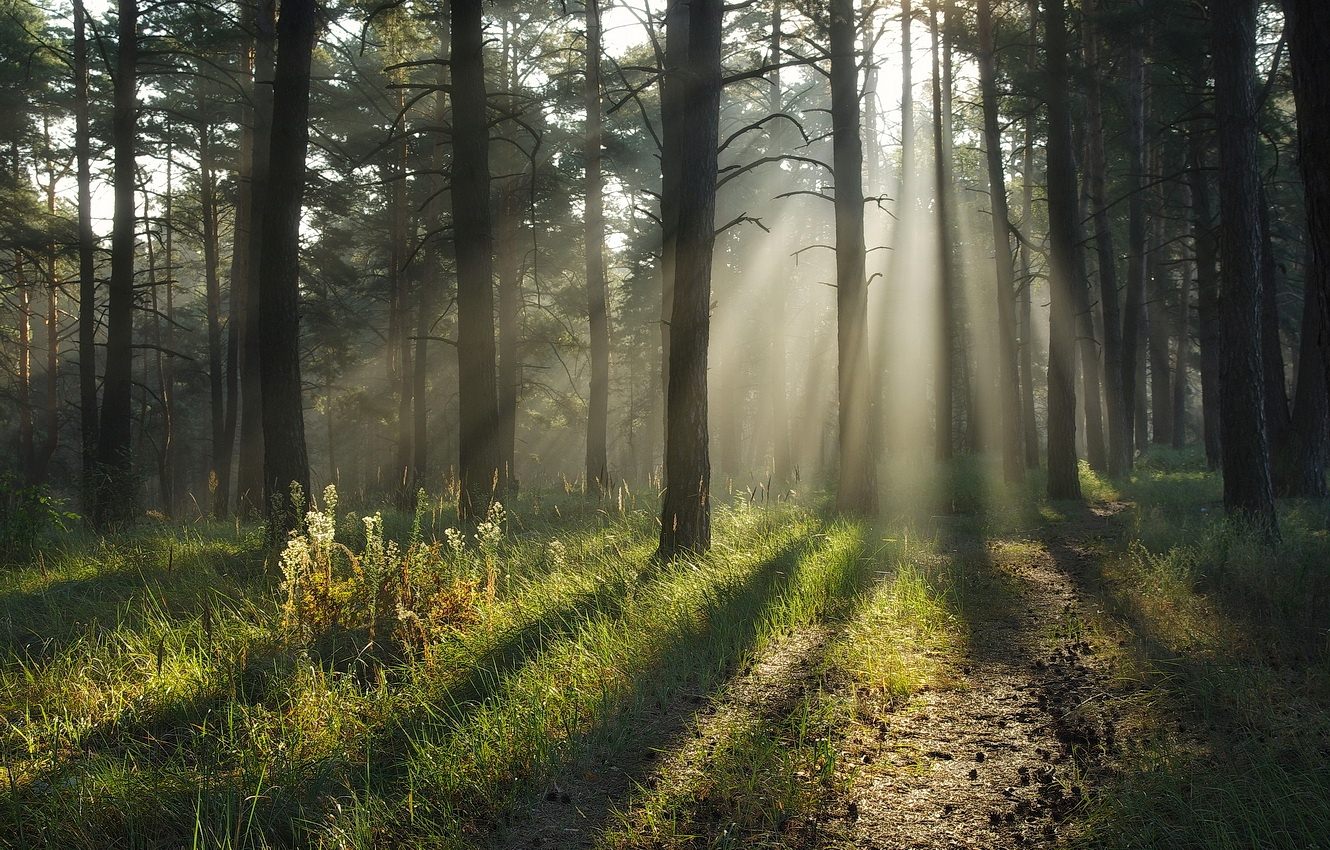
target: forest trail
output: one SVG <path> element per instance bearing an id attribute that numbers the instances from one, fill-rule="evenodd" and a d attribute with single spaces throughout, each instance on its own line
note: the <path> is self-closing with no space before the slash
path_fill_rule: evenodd
<path id="1" fill-rule="evenodd" d="M 501 848 L 729 846 L 748 837 L 725 826 L 738 809 L 784 805 L 783 783 L 817 787 L 783 814 L 772 812 L 764 846 L 892 848 L 986 848 L 1050 846 L 1115 746 L 1113 721 L 1105 704 L 1108 667 L 1085 638 L 1083 624 L 1090 602 L 1078 587 L 1079 562 L 1099 540 L 1114 534 L 1121 503 L 1085 508 L 1083 515 L 1027 533 L 984 539 L 961 523 L 950 533 L 942 517 L 936 557 L 953 560 L 959 583 L 953 606 L 964 638 L 953 652 L 929 653 L 936 666 L 935 684 L 905 699 L 875 698 L 828 663 L 827 650 L 839 634 L 836 624 L 816 623 L 777 640 L 720 690 L 710 695 L 685 695 L 653 709 L 610 748 L 560 774 L 559 780 L 521 805 L 494 845 Z M 790 733 L 793 726 L 808 726 L 809 706 L 835 702 L 855 717 L 808 732 Z M 808 739 L 833 751 L 835 781 L 811 782 L 818 760 L 808 758 Z M 803 749 L 775 756 L 793 776 L 774 776 L 768 765 L 735 761 L 771 759 L 771 748 Z"/>
<path id="2" fill-rule="evenodd" d="M 862 764 L 850 789 L 857 815 L 846 842 L 860 848 L 991 848 L 1050 846 L 1116 746 L 1114 721 L 1107 702 L 1108 665 L 1085 638 L 1084 621 L 1091 603 L 1077 586 L 1081 563 L 1095 539 L 1114 533 L 1115 518 L 1124 505 L 1110 504 L 1086 509 L 1085 515 L 1021 539 L 959 535 L 943 552 L 968 563 L 973 603 L 963 614 L 968 628 L 968 650 L 946 660 L 948 687 L 921 691 L 901 705 L 867 718 L 862 727 L 876 733 L 846 741 L 850 761 Z"/>
<path id="3" fill-rule="evenodd" d="M 644 722 L 635 723 L 614 749 L 618 757 L 611 761 L 581 763 L 547 788 L 538 799 L 528 800 L 514 816 L 514 826 L 502 836 L 497 846 L 506 850 L 540 847 L 555 848 L 587 848 L 603 846 L 606 829 L 613 829 L 618 814 L 638 796 L 697 797 L 696 790 L 718 747 L 728 738 L 785 716 L 796 701 L 815 685 L 831 630 L 815 624 L 778 640 L 754 663 L 709 700 L 698 694 L 686 694 L 652 710 Z"/>

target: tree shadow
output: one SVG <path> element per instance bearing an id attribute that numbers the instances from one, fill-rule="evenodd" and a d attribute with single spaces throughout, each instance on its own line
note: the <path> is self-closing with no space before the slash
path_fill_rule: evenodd
<path id="1" fill-rule="evenodd" d="M 719 639 L 711 628 L 673 636 L 657 664 L 641 670 L 634 685 L 635 699 L 616 717 L 607 717 L 601 727 L 588 733 L 564 759 L 522 784 L 513 797 L 509 814 L 489 823 L 488 845 L 499 849 L 532 846 L 593 847 L 621 811 L 649 791 L 664 763 L 681 751 L 696 730 L 723 705 L 720 698 L 752 664 L 764 621 L 771 617 L 783 594 L 799 583 L 803 564 L 828 548 L 828 542 L 799 541 L 764 564 L 738 594 L 708 611 L 706 622 L 732 623 L 735 628 Z M 852 565 L 836 573 L 825 588 L 827 601 L 850 600 L 855 604 L 835 611 L 837 620 L 847 620 L 866 600 L 874 579 L 873 563 L 855 554 Z M 754 702 L 743 707 L 759 712 L 758 720 L 772 720 L 779 712 L 779 706 L 761 705 L 761 697 L 749 696 Z M 823 641 L 802 663 L 817 668 L 829 642 Z M 856 541 L 855 552 L 862 552 L 863 536 Z"/>
<path id="2" fill-rule="evenodd" d="M 134 819 L 128 811 L 104 811 L 104 832 L 96 829 L 96 806 L 85 810 L 86 828 L 105 838 L 126 836 L 122 829 L 142 829 L 142 838 L 171 843 L 185 841 L 195 827 L 196 810 L 228 809 L 267 825 L 263 831 L 287 843 L 299 839 L 301 818 L 318 814 L 312 802 L 346 791 L 342 777 L 352 773 L 352 766 L 328 762 L 306 770 L 306 788 L 273 786 L 258 806 L 245 804 L 255 789 L 246 786 L 243 767 L 215 750 L 218 741 L 208 729 L 225 723 L 235 705 L 269 708 L 274 721 L 289 709 L 284 688 L 300 665 L 312 665 L 323 671 L 350 674 L 364 682 L 378 666 L 372 656 L 348 651 L 355 641 L 330 629 L 303 646 L 289 646 L 277 640 L 248 645 L 203 688 L 186 696 L 153 703 L 147 708 L 132 707 L 80 734 L 78 749 L 66 752 L 51 766 L 26 778 L 6 800 L 7 805 L 38 808 L 44 796 L 60 788 L 76 788 L 85 758 L 115 756 L 143 775 L 165 770 L 163 778 L 179 780 L 179 772 L 193 772 L 198 780 L 190 787 L 166 781 L 167 791 L 154 787 L 153 815 Z M 492 695 L 502 681 L 549 646 L 574 632 L 582 620 L 595 614 L 617 617 L 624 603 L 624 587 L 602 586 L 579 594 L 508 631 L 477 654 L 467 667 L 445 677 L 433 688 L 441 706 L 447 706 L 458 723 L 474 707 Z M 402 752 L 413 717 L 404 717 L 372 732 L 371 753 Z M 277 772 L 300 768 L 293 765 L 280 765 Z"/>
<path id="3" fill-rule="evenodd" d="M 257 757 L 238 743 L 232 752 L 222 752 L 216 728 L 230 721 L 234 705 L 265 706 L 275 724 L 284 715 L 283 686 L 301 665 L 364 674 L 346 667 L 356 659 L 328 651 L 340 643 L 325 636 L 300 649 L 275 643 L 247 647 L 204 688 L 180 697 L 132 707 L 79 736 L 79 747 L 56 754 L 54 764 L 27 778 L 6 799 L 0 821 L 27 825 L 30 836 L 62 811 L 79 810 L 75 834 L 89 836 L 84 846 L 104 846 L 107 839 L 152 845 L 187 843 L 200 824 L 227 823 L 254 841 L 288 844 L 318 843 L 318 826 L 350 799 L 383 797 L 400 803 L 409 790 L 410 754 L 423 735 L 445 738 L 500 694 L 506 681 L 594 619 L 621 620 L 632 582 L 603 584 L 541 611 L 535 619 L 506 632 L 453 674 L 441 676 L 413 711 L 377 720 L 360 748 L 368 760 L 354 764 L 339 753 L 314 763 L 296 763 L 279 752 Z M 702 619 L 684 624 L 647 670 L 639 671 L 634 690 L 650 690 L 664 669 L 692 657 L 692 651 L 717 624 L 724 624 L 785 587 L 792 541 L 785 552 L 749 574 L 744 590 L 711 600 Z M 127 769 L 142 794 L 98 793 L 102 805 L 90 805 L 85 793 L 91 787 L 117 788 Z M 245 844 L 234 836 L 218 834 L 217 839 Z"/>

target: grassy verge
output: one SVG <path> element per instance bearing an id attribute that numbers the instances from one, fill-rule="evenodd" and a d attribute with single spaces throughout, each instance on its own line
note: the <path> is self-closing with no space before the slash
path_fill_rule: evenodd
<path id="1" fill-rule="evenodd" d="M 1102 626 L 1122 648 L 1116 653 L 1124 712 L 1123 753 L 1114 778 L 1092 799 L 1083 814 L 1087 828 L 1079 844 L 1096 847 L 1251 848 L 1309 848 L 1330 846 L 1330 567 L 1326 504 L 1281 503 L 1282 542 L 1269 547 L 1223 520 L 1218 476 L 1204 470 L 1195 455 L 1166 452 L 1148 458 L 1120 489 L 1134 504 L 1127 538 L 1091 562 L 1091 587 L 1112 619 Z"/>

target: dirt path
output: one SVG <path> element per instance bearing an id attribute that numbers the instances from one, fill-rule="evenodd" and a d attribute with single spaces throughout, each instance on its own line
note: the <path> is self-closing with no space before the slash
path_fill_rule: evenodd
<path id="1" fill-rule="evenodd" d="M 991 599 L 962 613 L 968 628 L 969 650 L 947 664 L 951 687 L 920 693 L 904 704 L 869 720 L 877 734 L 846 742 L 851 761 L 862 764 L 851 792 L 859 816 L 849 831 L 848 843 L 863 848 L 989 848 L 1041 846 L 1053 844 L 1106 758 L 1116 748 L 1113 719 L 1103 700 L 1109 672 L 1081 631 L 1088 603 L 1076 590 L 1076 562 L 1086 541 L 1110 531 L 1119 506 L 1109 506 L 1027 540 L 957 539 L 944 548 L 944 554 L 965 559 L 970 597 Z"/>
<path id="2" fill-rule="evenodd" d="M 902 703 L 873 704 L 825 668 L 825 649 L 836 634 L 829 626 L 811 626 L 771 644 L 756 662 L 711 696 L 681 696 L 649 712 L 609 749 L 608 761 L 570 766 L 558 780 L 520 806 L 492 846 L 500 848 L 707 846 L 698 834 L 656 842 L 649 827 L 625 843 L 606 838 L 622 817 L 641 826 L 649 799 L 674 801 L 661 810 L 667 819 L 678 815 L 708 833 L 722 815 L 701 790 L 723 744 L 746 729 L 780 722 L 803 696 L 825 689 L 859 700 L 858 719 L 834 745 L 849 777 L 847 794 L 824 799 L 809 816 L 783 825 L 775 846 L 806 848 L 996 848 L 1049 846 L 1067 831 L 1067 822 L 1115 747 L 1113 718 L 1105 703 L 1109 667 L 1086 638 L 1087 601 L 1076 588 L 1080 562 L 1096 538 L 1114 534 L 1118 504 L 1088 509 L 1082 517 L 1026 535 L 987 540 L 959 531 L 943 538 L 940 555 L 958 561 L 963 586 L 958 614 L 966 634 L 965 647 L 943 661 L 942 686 L 920 692 Z"/>

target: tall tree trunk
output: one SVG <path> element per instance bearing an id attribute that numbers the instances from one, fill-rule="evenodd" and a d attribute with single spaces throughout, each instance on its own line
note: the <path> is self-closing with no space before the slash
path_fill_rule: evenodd
<path id="1" fill-rule="evenodd" d="M 444 213 L 444 195 L 447 188 L 446 173 L 448 146 L 444 131 L 448 117 L 448 65 L 438 65 L 434 100 L 435 127 L 431 154 L 430 195 L 425 207 L 426 226 L 424 238 L 431 241 L 425 248 L 429 263 L 427 277 L 419 286 L 415 349 L 413 363 L 415 372 L 413 394 L 413 479 L 415 488 L 425 487 L 428 474 L 428 341 L 445 284 L 448 241 L 435 231 L 440 228 Z M 450 49 L 450 14 L 448 0 L 443 0 L 439 15 L 439 52 L 447 59 Z"/>
<path id="2" fill-rule="evenodd" d="M 690 114 L 669 113 L 671 120 L 686 120 L 677 130 L 679 179 L 672 187 L 667 179 L 663 188 L 679 193 L 670 203 L 676 214 L 673 301 L 671 311 L 667 404 L 666 475 L 658 556 L 666 561 L 683 552 L 702 552 L 710 548 L 710 467 L 708 435 L 707 372 L 712 263 L 714 240 L 723 4 L 720 0 L 691 0 L 682 12 L 672 7 L 682 6 L 686 0 L 669 0 L 673 13 L 667 12 L 667 36 L 671 41 L 680 33 L 679 24 L 687 28 L 687 59 L 673 84 L 679 88 L 677 105 L 686 104 Z"/>
<path id="3" fill-rule="evenodd" d="M 1261 256 L 1259 270 L 1262 374 L 1264 383 L 1265 417 L 1267 437 L 1273 456 L 1279 454 L 1291 421 L 1291 415 L 1280 326 L 1277 259 L 1274 253 L 1270 229 L 1269 201 L 1263 181 L 1259 193 L 1260 246 Z"/>
<path id="4" fill-rule="evenodd" d="M 519 483 L 515 464 L 517 423 L 521 381 L 520 345 L 523 271 L 521 232 L 523 176 L 527 163 L 523 162 L 514 146 L 504 144 L 499 150 L 500 168 L 504 175 L 498 182 L 498 217 L 495 225 L 498 298 L 498 338 L 497 391 L 499 423 L 500 490 L 516 489 Z M 517 90 L 517 47 L 505 24 L 502 54 L 500 87 L 509 92 Z M 515 99 L 509 98 L 509 109 L 516 111 L 519 107 Z"/>
<path id="5" fill-rule="evenodd" d="M 1028 468 L 1038 469 L 1040 465 L 1040 445 L 1035 405 L 1033 360 L 1034 340 L 1032 308 L 1033 274 L 1028 240 L 1033 219 L 1033 194 L 1035 162 L 1035 122 L 1038 103 L 1030 98 L 1027 102 L 1028 111 L 1024 124 L 1024 142 L 1022 150 L 1022 207 L 1021 220 L 1027 239 L 1020 241 L 1019 256 L 1021 283 L 1018 288 L 1019 308 L 1019 361 L 1021 392 L 1021 414 L 1025 464 Z M 1035 42 L 1039 31 L 1039 15 L 1038 0 L 1029 0 L 1027 10 L 1031 39 L 1027 52 L 1028 67 L 1037 68 L 1038 52 Z"/>
<path id="6" fill-rule="evenodd" d="M 778 274 L 772 298 L 772 314 L 768 356 L 770 405 L 769 412 L 772 446 L 772 478 L 775 483 L 783 485 L 791 479 L 793 466 L 788 404 L 786 336 L 786 318 L 789 280 L 783 269 Z M 774 0 L 772 7 L 768 63 L 772 68 L 769 78 L 768 101 L 768 114 L 782 113 L 783 103 L 780 68 L 782 44 L 782 0 Z M 788 136 L 782 131 L 783 125 L 777 121 L 770 131 L 769 142 L 770 146 L 769 155 L 779 155 Z"/>
<path id="7" fill-rule="evenodd" d="M 132 378 L 135 229 L 135 153 L 137 101 L 137 3 L 133 0 L 118 0 L 118 40 L 112 133 L 114 150 L 113 181 L 114 203 L 112 235 L 111 278 L 108 293 L 106 361 L 98 436 L 97 496 L 92 520 L 97 527 L 104 529 L 132 520 L 138 503 L 132 456 L 131 387 Z"/>
<path id="8" fill-rule="evenodd" d="M 1191 279 L 1193 263 L 1189 260 L 1183 263 L 1183 270 L 1180 277 L 1179 304 L 1177 315 L 1177 342 L 1175 350 L 1175 364 L 1171 387 L 1172 395 L 1172 448 L 1181 449 L 1186 445 L 1186 402 L 1191 341 L 1190 328 L 1191 300 Z"/>
<path id="9" fill-rule="evenodd" d="M 1322 374 L 1330 391 L 1330 5 L 1314 0 L 1287 0 L 1284 4 L 1291 30 L 1290 46 L 1297 113 L 1300 166 L 1303 178 L 1310 254 L 1305 291 L 1309 310 L 1314 310 L 1317 331 L 1313 338 L 1304 319 L 1304 341 L 1312 337 L 1321 356 Z M 1301 376 L 1306 374 L 1307 360 L 1301 358 L 1299 398 L 1301 394 Z M 1308 392 L 1314 391 L 1309 383 Z"/>
<path id="10" fill-rule="evenodd" d="M 165 235 L 166 255 L 166 296 L 164 305 L 159 294 L 155 248 L 156 241 L 151 231 L 150 204 L 148 194 L 144 194 L 145 243 L 150 303 L 152 309 L 151 328 L 155 349 L 154 358 L 161 412 L 160 434 L 157 443 L 157 467 L 159 498 L 163 514 L 174 517 L 175 506 L 174 489 L 174 448 L 175 438 L 174 415 L 174 376 L 170 356 L 166 353 L 171 347 L 174 318 L 171 237 L 171 215 L 173 151 L 168 143 L 166 201 L 162 229 Z"/>
<path id="11" fill-rule="evenodd" d="M 309 132 L 310 65 L 317 25 L 316 0 L 283 0 L 278 26 L 266 197 L 263 221 L 259 297 L 260 365 L 264 458 L 264 497 L 268 508 L 270 540 L 281 541 L 298 520 L 288 492 L 297 484 L 309 495 L 310 479 L 305 438 L 299 340 L 299 233 Z"/>
<path id="12" fill-rule="evenodd" d="M 223 427 L 222 443 L 226 447 L 228 472 L 235 467 L 239 412 L 241 404 L 239 367 L 244 318 L 248 310 L 248 279 L 251 274 L 248 250 L 251 233 L 251 207 L 254 146 L 252 107 L 246 101 L 239 109 L 240 136 L 237 175 L 237 193 L 233 222 L 232 250 L 228 275 L 228 310 L 225 361 L 226 380 L 225 384 L 226 410 Z M 243 92 L 250 95 L 252 88 L 252 62 L 251 45 L 248 40 L 242 45 L 240 59 L 240 83 Z M 237 513 L 243 513 L 243 507 L 237 503 Z M 231 478 L 229 473 L 226 484 L 230 488 Z"/>
<path id="13" fill-rule="evenodd" d="M 664 54 L 664 71 L 661 89 L 661 158 L 662 184 L 660 206 L 662 238 L 661 264 L 662 274 L 661 345 L 662 402 L 664 438 L 668 441 L 671 346 L 671 320 L 675 296 L 677 244 L 679 221 L 678 205 L 681 195 L 680 182 L 683 178 L 682 167 L 682 139 L 686 122 L 686 84 L 682 78 L 686 75 L 689 53 L 689 6 L 683 2 L 667 2 L 665 22 L 667 36 Z M 668 464 L 668 451 L 662 450 L 662 464 Z"/>
<path id="14" fill-rule="evenodd" d="M 1154 445 L 1169 445 L 1172 441 L 1172 415 L 1171 382 L 1172 370 L 1169 358 L 1169 345 L 1171 318 L 1167 304 L 1167 272 L 1170 262 L 1164 216 L 1164 200 L 1161 193 L 1156 193 L 1157 206 L 1151 218 L 1153 234 L 1148 276 L 1147 337 L 1150 377 L 1151 436 Z M 1155 173 L 1161 173 L 1161 168 L 1154 168 Z"/>
<path id="15" fill-rule="evenodd" d="M 50 463 L 59 444 L 59 301 L 60 281 L 57 269 L 58 247 L 54 241 L 48 244 L 45 258 L 46 300 L 44 319 L 46 362 L 44 372 L 44 383 L 43 438 L 34 455 L 32 477 L 35 482 L 46 482 Z M 44 110 L 42 117 L 44 159 L 47 180 L 45 186 L 47 214 L 54 221 L 57 207 L 57 169 L 51 143 L 50 122 L 50 110 Z"/>
<path id="16" fill-rule="evenodd" d="M 73 65 L 75 108 L 75 148 L 77 192 L 79 287 L 78 332 L 82 490 L 84 506 L 91 512 L 94 505 L 94 477 L 98 443 L 96 316 L 95 237 L 91 222 L 91 203 L 89 87 L 85 10 L 83 0 L 73 0 L 74 31 L 73 48 Z"/>
<path id="17" fill-rule="evenodd" d="M 408 198 L 408 129 L 406 125 L 405 89 L 398 89 L 398 113 L 403 123 L 393 154 L 393 182 L 391 198 L 391 273 L 393 320 L 389 323 L 396 332 L 391 341 L 396 350 L 389 356 L 395 367 L 392 376 L 398 392 L 396 453 L 393 468 L 393 488 L 405 508 L 413 508 L 415 503 L 410 474 L 412 454 L 412 391 L 414 384 L 414 370 L 411 364 L 412 350 L 412 334 L 408 331 L 411 298 L 410 285 L 411 276 L 407 268 L 407 260 L 410 253 L 409 237 L 410 205 Z"/>
<path id="18" fill-rule="evenodd" d="M 31 397 L 32 381 L 32 323 L 31 290 L 26 276 L 24 252 L 20 249 L 14 252 L 14 277 L 19 300 L 18 320 L 18 343 L 19 351 L 17 377 L 18 427 L 18 459 L 24 485 L 33 484 L 34 446 L 34 417 Z M 20 178 L 16 143 L 13 148 L 15 179 Z"/>
<path id="19" fill-rule="evenodd" d="M 1220 405 L 1225 509 L 1232 515 L 1242 516 L 1269 537 L 1278 536 L 1266 429 L 1261 357 L 1259 175 L 1257 157 L 1256 111 L 1254 87 L 1256 0 L 1212 0 L 1210 5 L 1213 40 L 1215 95 L 1220 155 L 1221 324 L 1223 337 Z"/>
<path id="20" fill-rule="evenodd" d="M 1077 301 L 1073 289 L 1081 283 L 1074 274 L 1078 216 L 1071 118 L 1068 100 L 1069 63 L 1064 0 L 1047 0 L 1045 10 L 1046 29 L 1048 134 L 1047 157 L 1047 184 L 1050 248 L 1050 343 L 1048 377 L 1048 496 L 1053 499 L 1077 499 L 1081 496 L 1076 449 L 1075 347 Z"/>
<path id="21" fill-rule="evenodd" d="M 452 198 L 458 281 L 458 353 L 460 422 L 458 467 L 462 486 L 459 513 L 465 520 L 485 516 L 501 475 L 499 450 L 492 243 L 490 204 L 489 138 L 485 82 L 482 0 L 453 0 L 452 9 L 451 50 L 454 100 Z"/>
<path id="22" fill-rule="evenodd" d="M 1207 157 L 1200 132 L 1194 129 L 1188 133 L 1189 151 L 1188 183 L 1192 200 L 1192 227 L 1196 268 L 1202 403 L 1202 436 L 1207 463 L 1211 469 L 1217 469 L 1221 462 L 1221 439 L 1219 417 L 1220 332 L 1217 258 L 1218 254 L 1209 178 L 1205 170 Z"/>
<path id="23" fill-rule="evenodd" d="M 912 50 L 912 37 L 911 28 L 913 16 L 912 0 L 901 0 L 901 129 L 902 148 L 901 197 L 906 205 L 914 203 L 905 188 L 913 186 L 915 174 L 914 125 Z M 903 214 L 908 214 L 908 209 L 902 209 Z"/>
<path id="24" fill-rule="evenodd" d="M 1297 378 L 1291 419 L 1282 439 L 1275 447 L 1274 466 L 1274 485 L 1278 495 L 1301 498 L 1321 498 L 1327 495 L 1326 477 L 1327 435 L 1330 431 L 1330 399 L 1326 391 L 1326 368 L 1318 346 L 1328 330 L 1311 289 L 1305 293 L 1301 322 Z"/>
<path id="25" fill-rule="evenodd" d="M 212 495 L 212 514 L 217 517 L 225 517 L 228 511 L 230 486 L 231 447 L 226 443 L 226 407 L 222 315 L 215 180 L 212 147 L 212 126 L 205 117 L 198 126 L 199 146 L 200 214 L 202 221 L 207 329 L 207 340 L 212 450 L 209 484 Z M 201 113 L 209 107 L 201 91 L 198 106 Z"/>
<path id="26" fill-rule="evenodd" d="M 1088 266 L 1088 247 L 1078 233 L 1078 238 L 1075 248 L 1075 268 L 1077 279 L 1073 292 L 1076 299 L 1077 329 L 1077 344 L 1079 356 L 1087 461 L 1093 470 L 1102 473 L 1107 471 L 1107 447 L 1105 442 L 1101 382 L 1102 368 L 1094 305 L 1090 296 Z M 1086 203 L 1090 195 L 1088 174 L 1081 175 L 1081 189 L 1077 197 L 1078 222 L 1089 219 Z"/>
<path id="27" fill-rule="evenodd" d="M 1087 87 L 1088 137 L 1087 168 L 1090 186 L 1089 199 L 1092 213 L 1103 324 L 1104 396 L 1108 424 L 1107 469 L 1111 476 L 1120 476 L 1130 468 L 1131 424 L 1123 393 L 1123 351 L 1122 318 L 1119 303 L 1117 259 L 1107 205 L 1102 86 L 1104 73 L 1100 58 L 1101 45 L 1096 23 L 1099 13 L 1099 0 L 1087 0 L 1086 27 L 1084 38 L 1086 60 L 1090 75 Z"/>
<path id="28" fill-rule="evenodd" d="M 952 247 L 950 235 L 950 171 L 945 149 L 942 104 L 942 81 L 940 65 L 940 37 L 938 19 L 938 0 L 930 0 L 929 17 L 931 40 L 934 177 L 937 226 L 938 296 L 938 356 L 935 379 L 935 450 L 938 461 L 948 461 L 953 455 L 954 398 L 956 377 L 956 355 L 955 322 L 956 304 Z M 858 140 L 858 90 L 857 76 L 851 79 L 854 83 L 854 135 Z M 853 63 L 853 40 L 848 59 Z M 862 235 L 862 213 L 860 213 L 860 230 Z M 862 199 L 856 202 L 862 207 Z"/>
<path id="29" fill-rule="evenodd" d="M 1005 480 L 1012 484 L 1024 479 L 1024 467 L 1021 442 L 1021 419 L 1013 265 L 1010 238 L 1010 224 L 998 108 L 991 0 L 978 0 L 979 67 L 984 125 L 984 142 L 989 183 L 996 278 L 997 317 L 999 345 L 997 374 L 1001 423 L 1001 448 Z"/>
<path id="30" fill-rule="evenodd" d="M 867 332 L 867 300 L 862 173 L 863 164 L 856 48 L 857 22 L 853 0 L 833 0 L 830 9 L 830 28 L 833 162 L 835 193 L 839 426 L 839 483 L 837 493 L 837 510 L 871 516 L 877 509 L 876 469 L 870 431 L 871 379 L 869 372 Z M 950 409 L 939 408 L 939 454 L 950 456 Z"/>
<path id="31" fill-rule="evenodd" d="M 588 487 L 602 489 L 609 486 L 607 448 L 610 347 L 604 260 L 603 179 L 601 171 L 602 118 L 600 96 L 601 27 L 598 0 L 586 0 L 587 37 L 584 93 L 587 122 L 585 138 L 586 182 L 585 234 L 586 276 L 590 338 L 591 371 L 586 448 L 586 471 Z"/>
<path id="32" fill-rule="evenodd" d="M 253 151 L 250 186 L 250 213 L 245 301 L 246 309 L 241 319 L 240 378 L 242 404 L 238 450 L 237 509 L 242 516 L 251 517 L 265 512 L 264 435 L 261 368 L 262 328 L 260 309 L 262 289 L 266 282 L 262 264 L 267 198 L 269 183 L 273 107 L 276 1 L 257 0 L 254 22 L 254 79 L 252 87 Z"/>
<path id="33" fill-rule="evenodd" d="M 1145 188 L 1146 154 L 1145 138 L 1146 106 L 1146 79 L 1144 57 L 1144 8 L 1142 0 L 1132 0 L 1138 18 L 1132 29 L 1127 62 L 1128 108 L 1127 146 L 1129 163 L 1128 190 L 1128 260 L 1126 298 L 1123 317 L 1121 375 L 1123 406 L 1128 418 L 1128 425 L 1133 427 L 1139 404 L 1144 397 L 1145 387 L 1138 383 L 1138 369 L 1145 309 L 1145 292 L 1147 268 L 1147 212 Z M 1128 468 L 1133 464 L 1138 441 L 1137 429 L 1129 426 L 1126 432 L 1126 457 Z"/>

